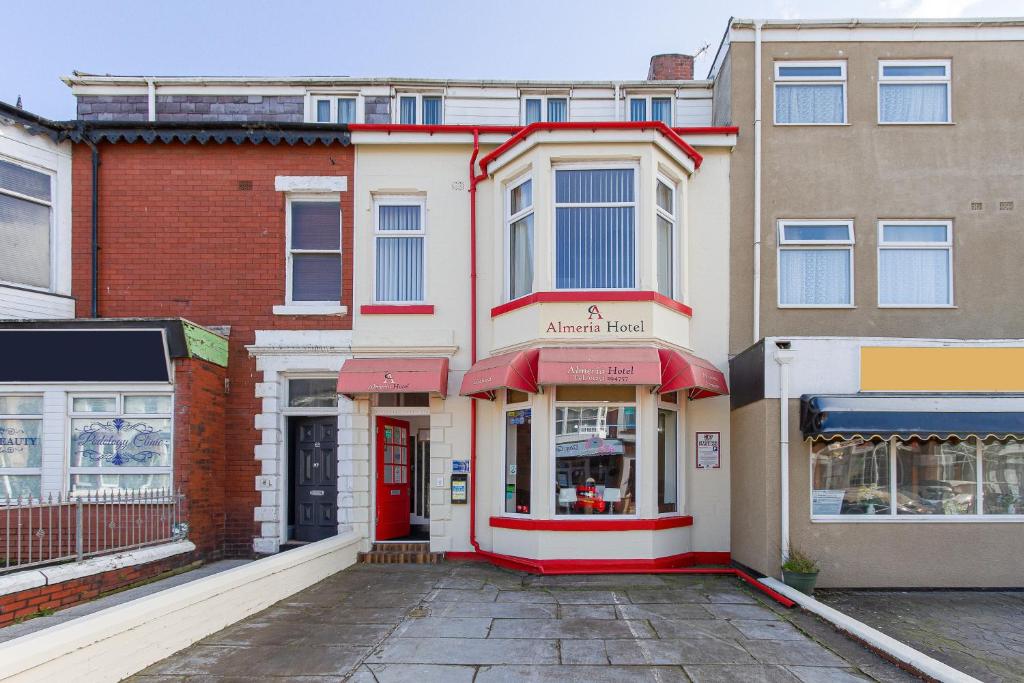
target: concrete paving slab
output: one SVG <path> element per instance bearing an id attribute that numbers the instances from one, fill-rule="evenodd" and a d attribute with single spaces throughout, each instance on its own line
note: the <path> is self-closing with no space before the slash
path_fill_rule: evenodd
<path id="1" fill-rule="evenodd" d="M 534 683 L 621 683 L 625 681 L 641 683 L 685 683 L 687 679 L 682 669 L 674 667 L 629 667 L 607 666 L 546 666 L 519 665 L 515 666 L 501 666 L 481 668 L 476 678 L 476 683 L 520 683 L 527 681 Z"/>
<path id="2" fill-rule="evenodd" d="M 769 609 L 760 605 L 732 604 L 709 604 L 702 606 L 715 617 L 722 619 L 763 620 L 776 620 L 778 617 Z"/>
<path id="3" fill-rule="evenodd" d="M 684 603 L 709 603 L 708 597 L 697 589 L 666 589 L 629 590 L 627 594 L 631 602 L 636 604 L 657 603 L 679 604 Z"/>
<path id="4" fill-rule="evenodd" d="M 302 628 L 300 623 L 269 620 L 250 621 L 246 620 L 225 629 L 205 639 L 203 644 L 214 645 L 247 646 L 282 645 L 374 645 L 389 633 L 392 628 L 390 624 L 319 624 L 313 629 Z"/>
<path id="5" fill-rule="evenodd" d="M 614 606 L 619 619 L 647 619 L 651 620 L 662 619 L 705 619 L 710 620 L 716 618 L 700 604 L 684 604 L 680 605 L 655 603 L 653 604 L 637 605 L 627 604 Z"/>
<path id="6" fill-rule="evenodd" d="M 758 602 L 754 595 L 738 585 L 734 590 L 717 590 L 713 589 L 704 591 L 704 594 L 708 602 L 715 603 L 742 604 L 757 604 Z"/>
<path id="7" fill-rule="evenodd" d="M 556 602 L 554 596 L 548 592 L 541 590 L 501 590 L 497 597 L 497 602 L 520 603 L 529 603 L 533 604 L 550 603 L 552 604 Z"/>
<path id="8" fill-rule="evenodd" d="M 594 575 L 557 575 L 527 576 L 524 580 L 524 585 L 535 588 L 539 587 L 556 588 L 614 588 L 621 587 L 625 589 L 642 587 L 663 588 L 666 584 L 661 575 L 653 574 L 630 574 L 626 575 L 602 574 Z"/>
<path id="9" fill-rule="evenodd" d="M 541 638 L 570 639 L 653 638 L 657 637 L 653 629 L 644 621 L 574 619 L 495 619 L 491 627 L 490 638 L 532 639 Z"/>
<path id="10" fill-rule="evenodd" d="M 727 640 L 707 638 L 689 638 L 691 639 L 630 640 L 606 640 L 606 648 L 611 664 L 641 664 L 672 665 L 695 664 L 756 664 L 756 660 L 738 644 Z"/>
<path id="11" fill-rule="evenodd" d="M 759 640 L 778 640 L 805 641 L 807 637 L 788 622 L 763 620 L 734 619 L 728 622 L 748 639 Z"/>
<path id="12" fill-rule="evenodd" d="M 844 667 L 845 661 L 830 651 L 816 643 L 805 639 L 800 641 L 750 640 L 742 642 L 742 646 L 757 660 L 766 664 L 773 664 L 805 666 Z"/>
<path id="13" fill-rule="evenodd" d="M 773 665 L 725 665 L 713 664 L 711 665 L 688 665 L 683 668 L 694 683 L 736 683 L 741 681 L 745 683 L 798 683 L 799 679 L 784 667 Z"/>
<path id="14" fill-rule="evenodd" d="M 510 618 L 534 619 L 539 618 L 557 618 L 558 605 L 552 604 L 489 603 L 478 603 L 430 602 L 429 607 L 430 616 Z"/>
<path id="15" fill-rule="evenodd" d="M 572 605 L 566 604 L 559 606 L 559 618 L 565 619 L 613 620 L 618 618 L 614 605 L 594 605 L 590 604 Z"/>
<path id="16" fill-rule="evenodd" d="M 204 674 L 256 679 L 279 676 L 342 676 L 359 664 L 367 649 L 353 646 L 309 647 L 274 646 L 242 647 L 204 645 L 190 647 L 175 657 L 165 660 L 147 671 L 152 673 L 194 676 Z"/>
<path id="17" fill-rule="evenodd" d="M 488 638 L 492 620 L 488 618 L 428 617 L 405 620 L 394 632 L 395 637 L 414 638 Z"/>
<path id="18" fill-rule="evenodd" d="M 626 604 L 630 602 L 629 598 L 624 591 L 573 590 L 559 589 L 550 591 L 557 602 L 561 604 Z"/>
<path id="19" fill-rule="evenodd" d="M 471 683 L 476 675 L 476 668 L 472 666 L 385 664 L 372 664 L 365 667 L 372 674 L 374 683 L 408 683 L 412 681 L 419 683 Z"/>
<path id="20" fill-rule="evenodd" d="M 609 663 L 604 641 L 600 640 L 565 640 L 560 642 L 560 648 L 561 664 L 566 665 L 605 665 Z"/>
<path id="21" fill-rule="evenodd" d="M 365 660 L 369 663 L 452 664 L 514 664 L 526 661 L 541 664 L 555 664 L 559 662 L 557 641 L 536 639 L 528 640 L 497 638 L 477 640 L 469 647 L 459 639 L 431 638 L 394 638 L 386 641 Z"/>
<path id="22" fill-rule="evenodd" d="M 660 638 L 724 638 L 738 641 L 744 637 L 742 633 L 734 627 L 733 623 L 727 621 L 711 619 L 681 619 L 677 620 L 654 619 L 649 622 Z"/>
<path id="23" fill-rule="evenodd" d="M 825 667 L 810 667 L 792 666 L 788 669 L 803 683 L 863 683 L 872 679 L 849 669 Z"/>
<path id="24" fill-rule="evenodd" d="M 437 589 L 428 594 L 425 599 L 429 602 L 495 602 L 499 589 L 492 587 L 479 590 L 447 589 Z"/>

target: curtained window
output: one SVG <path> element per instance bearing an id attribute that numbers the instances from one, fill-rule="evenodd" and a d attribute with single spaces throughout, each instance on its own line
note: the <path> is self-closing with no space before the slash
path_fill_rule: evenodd
<path id="1" fill-rule="evenodd" d="M 534 274 L 534 212 L 532 186 L 532 179 L 528 178 L 519 182 L 508 190 L 506 221 L 508 232 L 508 299 L 512 300 L 532 293 Z"/>
<path id="2" fill-rule="evenodd" d="M 547 122 L 564 122 L 568 121 L 568 102 L 567 98 L 548 98 L 547 103 Z"/>
<path id="3" fill-rule="evenodd" d="M 381 198 L 375 204 L 376 226 L 375 301 L 385 303 L 406 303 L 421 302 L 425 300 L 424 211 L 424 200 L 401 198 Z"/>
<path id="4" fill-rule="evenodd" d="M 647 102 L 646 98 L 638 97 L 629 99 L 630 111 L 630 121 L 647 121 Z"/>
<path id="5" fill-rule="evenodd" d="M 923 307 L 952 305 L 952 257 L 951 222 L 932 223 L 903 221 L 881 222 L 879 230 L 879 289 L 878 302 L 880 306 L 896 306 Z"/>
<path id="6" fill-rule="evenodd" d="M 852 261 L 854 240 L 851 221 L 779 221 L 779 253 L 778 300 L 781 307 L 824 307 L 853 305 Z"/>
<path id="7" fill-rule="evenodd" d="M 530 95 L 522 97 L 521 116 L 523 125 L 528 125 L 539 122 L 565 122 L 569 120 L 568 109 L 569 97 L 561 96 L 552 96 Z"/>
<path id="8" fill-rule="evenodd" d="M 412 95 L 399 97 L 399 123 L 404 124 L 417 124 L 417 98 Z"/>
<path id="9" fill-rule="evenodd" d="M 884 61 L 879 63 L 879 100 L 878 107 L 880 123 L 951 123 L 950 102 L 950 60 L 933 61 Z"/>
<path id="10" fill-rule="evenodd" d="M 783 125 L 800 124 L 841 124 L 846 122 L 846 62 L 775 62 L 775 123 Z"/>
<path id="11" fill-rule="evenodd" d="M 557 289 L 622 289 L 635 287 L 635 169 L 631 168 L 557 169 L 555 179 L 555 212 L 556 270 L 555 285 Z"/>
<path id="12" fill-rule="evenodd" d="M 524 124 L 527 125 L 542 121 L 542 107 L 543 101 L 539 98 L 528 98 L 524 100 Z"/>
<path id="13" fill-rule="evenodd" d="M 321 302 L 338 304 L 341 296 L 341 210 L 339 198 L 335 195 L 330 197 L 314 197 L 299 199 L 289 199 L 288 210 L 290 284 L 289 291 L 289 301 L 299 303 Z"/>
<path id="14" fill-rule="evenodd" d="M 442 98 L 439 96 L 424 96 L 422 99 L 422 108 L 423 112 L 422 119 L 424 125 L 440 125 L 443 119 L 442 112 Z"/>
<path id="15" fill-rule="evenodd" d="M 675 254 L 676 212 L 675 187 L 667 179 L 659 178 L 657 182 L 656 196 L 657 284 L 657 291 L 667 297 L 672 298 L 674 294 L 674 283 L 675 279 L 674 266 L 677 260 Z"/>
<path id="16" fill-rule="evenodd" d="M 0 255 L 0 280 L 45 289 L 51 288 L 51 268 L 50 257 L 52 200 L 50 175 L 6 161 L 0 160 Z"/>
<path id="17" fill-rule="evenodd" d="M 339 97 L 333 96 L 313 97 L 312 114 L 317 123 L 338 123 L 345 124 L 357 122 L 357 98 L 352 96 Z"/>
<path id="18" fill-rule="evenodd" d="M 670 127 L 672 124 L 672 113 L 673 97 L 631 97 L 629 101 L 629 121 L 661 121 Z"/>

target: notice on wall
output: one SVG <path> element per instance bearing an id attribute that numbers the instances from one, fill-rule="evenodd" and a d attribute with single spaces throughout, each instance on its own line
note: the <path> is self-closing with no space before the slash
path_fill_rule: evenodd
<path id="1" fill-rule="evenodd" d="M 470 470 L 470 460 L 452 460 L 452 473 L 468 473 Z"/>
<path id="2" fill-rule="evenodd" d="M 841 509 L 845 494 L 845 489 L 830 490 L 826 489 L 812 490 L 812 515 L 836 515 L 841 514 Z"/>
<path id="3" fill-rule="evenodd" d="M 721 464 L 720 451 L 721 432 L 696 432 L 696 465 L 698 469 L 719 469 Z"/>

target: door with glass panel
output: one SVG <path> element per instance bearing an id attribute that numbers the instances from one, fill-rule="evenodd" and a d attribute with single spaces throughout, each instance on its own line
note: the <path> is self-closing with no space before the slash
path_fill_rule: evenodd
<path id="1" fill-rule="evenodd" d="M 408 421 L 384 417 L 376 417 L 376 540 L 385 540 L 405 537 L 410 534 L 410 426 Z"/>

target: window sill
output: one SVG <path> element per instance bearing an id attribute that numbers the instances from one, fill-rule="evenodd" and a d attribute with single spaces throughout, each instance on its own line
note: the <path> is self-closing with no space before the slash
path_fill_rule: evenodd
<path id="1" fill-rule="evenodd" d="M 900 524 L 957 523 L 961 524 L 968 523 L 1024 523 L 1024 513 L 1015 515 L 937 515 L 931 516 L 925 515 L 915 516 L 865 515 L 857 515 L 826 517 L 811 517 L 811 523 L 835 523 L 844 524 L 848 523 L 863 524 L 873 523 L 892 524 Z"/>
<path id="2" fill-rule="evenodd" d="M 343 305 L 325 304 L 306 305 L 296 304 L 288 304 L 284 305 L 274 305 L 272 311 L 274 315 L 334 315 L 341 316 L 348 314 L 348 307 Z"/>
<path id="3" fill-rule="evenodd" d="M 957 124 L 951 121 L 943 122 L 886 122 L 878 121 L 876 125 L 883 126 L 953 126 Z"/>
<path id="4" fill-rule="evenodd" d="M 884 304 L 878 304 L 878 308 L 883 309 L 915 309 L 919 310 L 942 309 L 956 309 L 960 307 L 953 305 L 914 305 Z"/>
<path id="5" fill-rule="evenodd" d="M 652 519 L 617 519 L 599 515 L 592 515 L 587 519 L 535 519 L 529 518 L 492 516 L 489 521 L 491 528 L 500 528 L 535 531 L 578 532 L 619 531 L 653 531 L 672 528 L 692 526 L 694 519 L 690 516 L 675 516 Z"/>
<path id="6" fill-rule="evenodd" d="M 776 122 L 772 125 L 776 127 L 848 127 L 853 125 L 847 122 L 841 123 L 780 123 Z"/>
<path id="7" fill-rule="evenodd" d="M 374 305 L 364 305 L 360 307 L 360 314 L 365 315 L 432 315 L 434 312 L 434 306 L 425 304 L 376 304 Z"/>
<path id="8" fill-rule="evenodd" d="M 854 305 L 785 305 L 779 304 L 776 308 L 784 310 L 818 310 L 827 309 L 852 310 L 858 307 Z"/>

